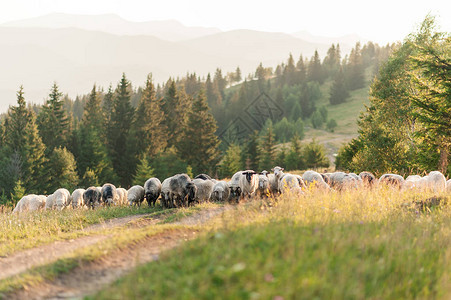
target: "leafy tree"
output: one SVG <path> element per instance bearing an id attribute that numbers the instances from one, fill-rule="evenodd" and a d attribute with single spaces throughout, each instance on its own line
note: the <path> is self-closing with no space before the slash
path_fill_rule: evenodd
<path id="1" fill-rule="evenodd" d="M 333 105 L 344 103 L 347 99 L 349 97 L 349 93 L 346 86 L 346 83 L 342 68 L 340 68 L 338 72 L 335 76 L 333 84 L 331 88 L 329 102 Z"/>
<path id="2" fill-rule="evenodd" d="M 204 92 L 201 90 L 199 94 L 192 104 L 191 110 L 188 114 L 187 124 L 184 130 L 183 137 L 179 143 L 178 150 L 181 155 L 190 166 L 192 166 L 195 173 L 209 172 L 213 171 L 219 159 L 218 151 L 219 141 L 215 133 L 217 129 L 216 121 L 209 111 L 209 109 Z"/>
<path id="3" fill-rule="evenodd" d="M 54 83 L 51 89 L 48 100 L 47 100 L 38 116 L 37 122 L 40 134 L 49 154 L 55 147 L 66 146 L 68 138 L 70 134 L 70 122 L 66 111 L 64 108 L 64 102 L 62 98 L 62 94 L 59 89 L 56 83 Z"/>

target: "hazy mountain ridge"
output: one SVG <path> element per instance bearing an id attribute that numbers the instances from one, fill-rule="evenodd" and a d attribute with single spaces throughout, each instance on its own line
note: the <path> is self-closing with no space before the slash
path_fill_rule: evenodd
<path id="1" fill-rule="evenodd" d="M 75 28 L 93 31 L 99 31 L 117 35 L 149 35 L 170 41 L 177 41 L 199 37 L 220 32 L 218 28 L 202 27 L 198 27 L 186 26 L 175 20 L 162 20 L 142 22 L 134 22 L 126 20 L 115 14 L 89 15 L 78 15 L 59 13 L 54 13 L 43 16 L 22 20 L 8 22 L 0 25 L 6 27 L 13 27 L 28 28 L 32 27 L 57 29 L 58 28 Z"/>
<path id="2" fill-rule="evenodd" d="M 62 91 L 72 97 L 88 92 L 94 83 L 105 88 L 111 83 L 115 86 L 124 71 L 135 87 L 143 84 L 148 73 L 152 73 L 156 83 L 163 83 L 170 77 L 184 76 L 188 72 L 195 72 L 202 77 L 220 67 L 224 73 L 235 70 L 238 65 L 244 75 L 253 72 L 260 62 L 269 67 L 273 67 L 286 60 L 290 51 L 296 60 L 302 52 L 305 58 L 310 58 L 315 50 L 319 51 L 322 59 L 330 45 L 303 41 L 289 34 L 246 30 L 236 30 L 209 34 L 191 39 L 177 42 L 165 40 L 149 35 L 120 35 L 97 31 L 74 28 L 42 28 L 28 27 L 37 23 L 36 19 L 45 25 L 46 16 L 38 18 L 0 25 L 0 65 L 3 71 L 0 75 L 0 101 L 3 113 L 7 108 L 7 104 L 14 104 L 16 100 L 15 93 L 20 85 L 24 85 L 27 101 L 41 103 L 47 95 L 51 85 L 55 80 L 60 86 Z M 113 15 L 106 15 L 106 19 L 127 21 Z M 165 25 L 172 21 L 155 21 Z M 343 44 L 342 53 L 349 51 Z M 84 16 L 89 20 L 93 20 L 94 16 Z M 103 24 L 99 21 L 98 29 L 108 23 Z M 92 21 L 83 24 L 88 28 Z M 10 27 L 15 24 L 22 27 Z M 57 22 L 55 26 L 63 26 Z M 170 31 L 170 27 L 163 29 Z"/>

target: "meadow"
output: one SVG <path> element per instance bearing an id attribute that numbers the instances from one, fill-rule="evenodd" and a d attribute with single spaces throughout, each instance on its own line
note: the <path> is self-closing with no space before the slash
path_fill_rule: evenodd
<path id="1" fill-rule="evenodd" d="M 104 290 L 88 299 L 175 299 L 392 299 L 447 299 L 451 294 L 451 216 L 450 195 L 435 195 L 431 193 L 403 192 L 387 188 L 380 189 L 325 193 L 320 191 L 313 191 L 302 196 L 285 195 L 278 199 L 263 199 L 244 203 L 224 212 L 220 218 L 215 218 L 205 225 L 209 231 L 200 237 L 162 255 L 159 260 L 142 266 Z"/>

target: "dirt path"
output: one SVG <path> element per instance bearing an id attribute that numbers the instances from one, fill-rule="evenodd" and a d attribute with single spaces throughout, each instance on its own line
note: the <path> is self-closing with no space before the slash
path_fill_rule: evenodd
<path id="1" fill-rule="evenodd" d="M 13 254 L 6 257 L 0 258 L 0 280 L 19 274 L 30 268 L 50 263 L 67 254 L 81 248 L 87 247 L 110 237 L 109 235 L 93 235 L 65 241 L 57 241 L 50 244 L 41 246 Z M 85 232 L 92 232 L 96 230 L 108 229 L 120 226 L 124 226 L 139 219 L 145 218 L 149 214 L 138 215 L 130 216 L 109 220 L 103 223 L 90 226 L 82 230 Z M 153 219 L 144 219 L 148 225 L 152 223 L 156 223 L 161 220 L 158 217 Z"/>
<path id="2" fill-rule="evenodd" d="M 195 238 L 198 232 L 188 229 L 182 229 L 159 234 L 146 239 L 136 244 L 131 245 L 125 249 L 119 250 L 112 254 L 97 261 L 81 266 L 70 272 L 61 276 L 52 282 L 47 282 L 31 288 L 20 290 L 12 294 L 7 295 L 7 299 L 78 299 L 96 292 L 128 272 L 138 265 L 158 259 L 160 253 L 176 246 L 185 241 Z M 222 207 L 205 210 L 185 218 L 173 224 L 188 225 L 201 225 L 214 217 L 219 215 L 230 207 Z M 159 219 L 146 219 L 144 215 L 116 219 L 101 226 L 123 226 L 127 224 L 134 226 L 146 226 L 155 222 Z M 21 271 L 14 274 L 18 274 L 30 267 L 26 262 L 26 258 L 36 254 L 47 249 L 35 248 L 25 255 L 27 251 L 17 254 L 24 256 L 21 266 Z M 54 244 L 43 247 L 53 246 L 52 250 L 55 255 L 48 263 L 61 257 L 60 251 L 66 249 L 66 245 Z M 98 243 L 110 236 L 94 236 L 89 238 L 97 238 Z M 69 245 L 80 244 L 83 238 L 72 241 L 68 241 Z M 0 272 L 3 276 L 2 262 L 0 259 Z M 97 242 L 90 240 L 89 246 Z M 86 247 L 87 244 L 76 248 Z M 34 261 L 39 264 L 43 262 Z M 70 248 L 72 252 L 75 248 Z"/>

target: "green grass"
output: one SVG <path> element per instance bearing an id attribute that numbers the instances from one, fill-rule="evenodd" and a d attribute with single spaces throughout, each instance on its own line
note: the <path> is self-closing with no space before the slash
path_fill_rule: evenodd
<path id="1" fill-rule="evenodd" d="M 8 255 L 17 251 L 31 248 L 58 240 L 66 240 L 93 233 L 84 232 L 81 230 L 90 225 L 96 224 L 110 219 L 132 215 L 147 213 L 153 213 L 157 214 L 162 212 L 160 207 L 152 208 L 144 207 L 139 209 L 127 207 L 112 207 L 110 208 L 101 208 L 94 210 L 74 210 L 70 209 L 61 211 L 45 211 L 21 214 L 0 214 L 0 252 L 0 256 Z"/>
<path id="2" fill-rule="evenodd" d="M 333 192 L 328 194 L 313 192 L 300 197 L 288 196 L 276 201 L 268 200 L 246 203 L 226 212 L 223 217 L 212 224 L 210 233 L 163 255 L 159 261 L 143 265 L 108 288 L 89 299 L 274 299 L 278 296 L 288 299 L 432 299 L 449 297 L 451 290 L 451 196 L 443 196 L 449 204 L 426 211 L 419 211 L 411 207 L 412 202 L 433 195 L 408 192 L 401 192 L 385 188 L 372 191 L 363 191 L 340 193 Z"/>

